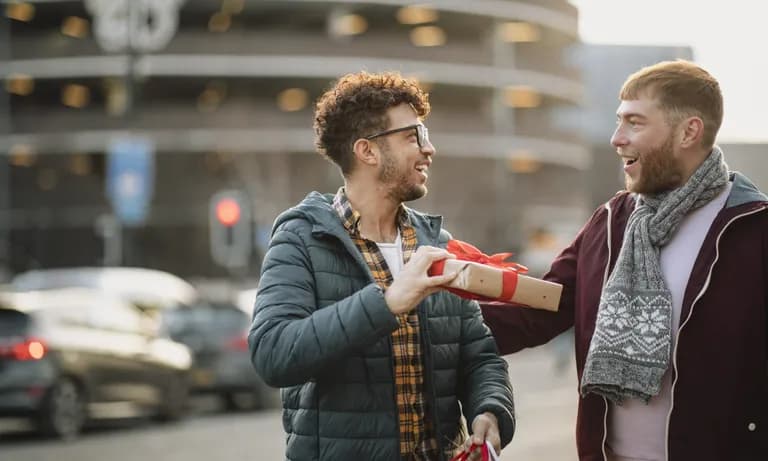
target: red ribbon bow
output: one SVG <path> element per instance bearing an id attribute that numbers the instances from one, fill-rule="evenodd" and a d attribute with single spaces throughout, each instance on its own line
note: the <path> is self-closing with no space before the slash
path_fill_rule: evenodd
<path id="1" fill-rule="evenodd" d="M 513 255 L 513 253 L 507 252 L 494 254 L 489 256 L 483 253 L 476 247 L 468 243 L 458 240 L 450 240 L 447 244 L 447 250 L 461 260 L 471 261 L 521 273 L 525 273 L 528 271 L 527 267 L 514 262 L 504 261 Z"/>
<path id="2" fill-rule="evenodd" d="M 464 461 L 468 460 L 470 455 L 475 449 L 479 447 L 481 453 L 482 461 L 490 461 L 489 449 L 487 444 L 483 443 L 484 444 L 472 444 L 469 448 L 464 450 L 460 453 L 452 458 L 451 461 Z"/>
<path id="3" fill-rule="evenodd" d="M 450 240 L 447 244 L 446 250 L 456 256 L 457 259 L 461 260 L 474 262 L 498 268 L 503 270 L 503 287 L 500 299 L 504 300 L 508 300 L 514 295 L 517 284 L 517 276 L 528 272 L 527 267 L 514 262 L 504 261 L 514 253 L 499 253 L 491 255 L 487 255 L 471 244 L 458 240 Z M 495 298 L 489 298 L 471 293 L 463 290 L 452 288 L 446 288 L 451 292 L 460 296 L 466 299 L 472 299 L 486 301 L 491 301 Z M 441 275 L 444 271 L 445 260 L 434 263 L 428 271 L 428 275 Z"/>

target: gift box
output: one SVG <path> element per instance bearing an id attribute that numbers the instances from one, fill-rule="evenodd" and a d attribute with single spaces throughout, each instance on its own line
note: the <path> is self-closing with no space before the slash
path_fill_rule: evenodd
<path id="1" fill-rule="evenodd" d="M 446 249 L 457 257 L 454 259 L 447 259 L 434 263 L 429 270 L 429 275 L 438 275 L 458 271 L 458 275 L 446 288 L 464 298 L 511 303 L 533 308 L 557 312 L 563 285 L 524 275 L 527 269 L 519 264 L 505 261 L 512 253 L 504 253 L 488 256 L 466 242 L 450 240 Z"/>

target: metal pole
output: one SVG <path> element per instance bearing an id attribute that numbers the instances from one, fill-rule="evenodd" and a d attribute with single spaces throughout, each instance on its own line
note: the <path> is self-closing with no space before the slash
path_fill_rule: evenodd
<path id="1" fill-rule="evenodd" d="M 11 192 L 9 152 L 0 152 L 0 283 L 10 276 L 10 268 L 11 264 L 10 257 L 11 205 Z M 10 34 L 10 19 L 3 16 L 0 20 L 0 64 L 11 60 Z M 7 91 L 0 90 L 0 135 L 9 135 L 11 131 L 11 115 L 10 98 Z"/>

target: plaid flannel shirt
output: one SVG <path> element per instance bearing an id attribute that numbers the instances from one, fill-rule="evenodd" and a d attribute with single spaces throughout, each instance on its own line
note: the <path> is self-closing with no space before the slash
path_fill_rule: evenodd
<path id="1" fill-rule="evenodd" d="M 400 438 L 400 452 L 403 460 L 433 460 L 439 458 L 439 449 L 428 413 L 424 391 L 424 368 L 421 350 L 418 312 L 415 309 L 408 313 L 398 315 L 399 327 L 391 335 L 394 363 L 394 371 Z M 333 206 L 370 269 L 376 283 L 385 290 L 392 282 L 393 277 L 377 244 L 361 236 L 359 230 L 360 214 L 353 209 L 342 186 L 338 191 L 333 201 Z M 396 218 L 401 236 L 404 263 L 408 261 L 417 247 L 416 231 L 411 225 L 405 207 L 401 204 Z"/>

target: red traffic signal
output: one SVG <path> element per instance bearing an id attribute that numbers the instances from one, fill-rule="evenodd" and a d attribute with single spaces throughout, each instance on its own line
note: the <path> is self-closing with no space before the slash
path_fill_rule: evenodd
<path id="1" fill-rule="evenodd" d="M 231 198 L 222 198 L 215 204 L 215 213 L 216 217 L 221 224 L 228 227 L 231 227 L 235 225 L 239 222 L 241 215 L 241 211 L 240 204 L 235 200 Z"/>
<path id="2" fill-rule="evenodd" d="M 209 237 L 211 256 L 213 261 L 222 266 L 230 269 L 248 267 L 252 252 L 253 232 L 252 211 L 249 198 L 243 191 L 234 189 L 217 191 L 209 200 Z"/>

